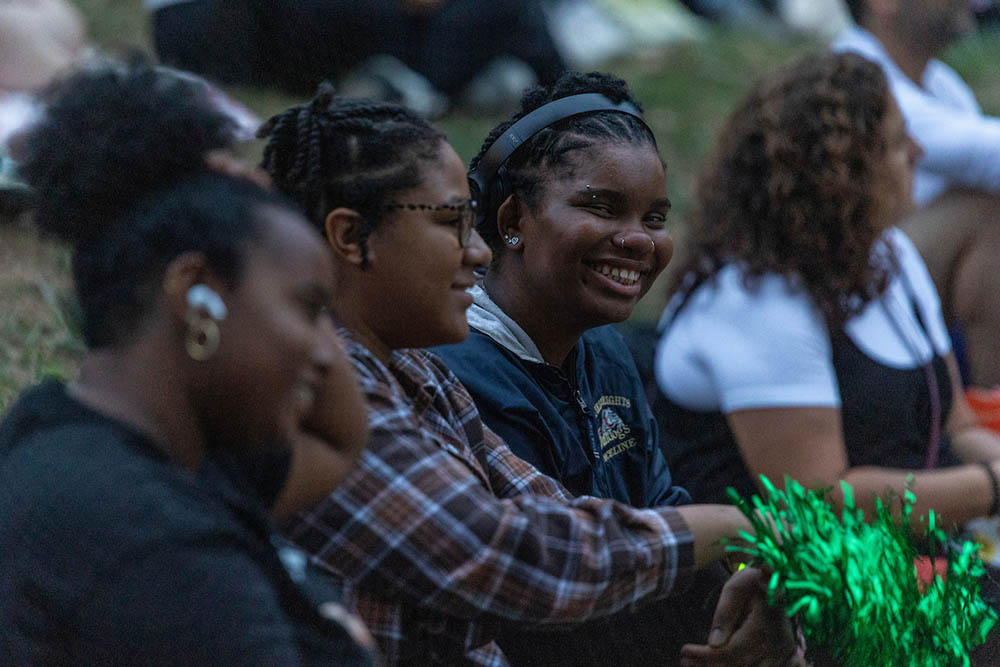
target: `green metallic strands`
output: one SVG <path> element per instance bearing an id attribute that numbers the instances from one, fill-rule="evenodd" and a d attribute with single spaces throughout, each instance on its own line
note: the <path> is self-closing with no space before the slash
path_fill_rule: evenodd
<path id="1" fill-rule="evenodd" d="M 913 495 L 909 490 L 900 499 L 899 519 L 894 518 L 890 508 L 878 500 L 874 518 L 866 523 L 863 511 L 856 506 L 850 486 L 842 482 L 845 506 L 839 517 L 826 498 L 828 491 L 812 492 L 786 477 L 784 492 L 776 488 L 766 477 L 762 477 L 767 499 L 754 495 L 748 503 L 729 488 L 729 496 L 751 522 L 755 534 L 742 533 L 742 542 L 729 544 L 726 550 L 749 557 L 753 564 L 772 572 L 769 585 L 770 603 L 784 602 L 788 615 L 798 619 L 811 654 L 819 652 L 846 667 L 894 666 L 899 667 L 968 667 L 970 650 L 983 643 L 998 617 L 981 597 L 978 580 L 985 571 L 974 542 L 953 543 L 937 525 L 933 512 L 929 514 L 925 531 L 914 528 L 912 518 Z M 919 580 L 915 560 L 929 552 L 932 561 L 947 562 L 946 577 L 932 576 L 929 582 Z"/>

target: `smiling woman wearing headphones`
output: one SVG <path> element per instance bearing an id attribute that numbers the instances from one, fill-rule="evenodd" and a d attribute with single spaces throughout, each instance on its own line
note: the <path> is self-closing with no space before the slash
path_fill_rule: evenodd
<path id="1" fill-rule="evenodd" d="M 490 132 L 469 172 L 470 186 L 479 198 L 477 229 L 492 248 L 494 260 L 473 292 L 475 302 L 469 311 L 470 335 L 464 343 L 435 349 L 471 392 L 486 424 L 505 439 L 513 452 L 562 484 L 574 495 L 611 498 L 636 507 L 683 507 L 691 501 L 685 490 L 672 484 L 670 471 L 658 446 L 656 425 L 634 363 L 621 336 L 607 324 L 624 320 L 671 259 L 673 245 L 667 225 L 669 208 L 665 170 L 654 137 L 624 81 L 603 73 L 567 73 L 551 87 L 527 91 L 520 111 Z M 672 641 L 703 642 L 708 630 L 733 611 L 729 593 L 717 608 L 716 598 L 726 576 L 719 568 L 709 568 L 697 574 L 695 586 L 682 597 L 647 606 L 634 613 L 575 629 L 570 634 L 536 633 L 529 628 L 511 629 L 499 643 L 519 663 L 569 664 L 644 663 L 677 660 Z M 711 640 L 719 646 L 688 646 L 683 653 L 688 659 L 730 660 L 725 664 L 783 664 L 788 655 L 754 632 L 768 632 L 768 623 L 754 613 L 728 617 L 735 624 L 751 619 L 731 641 Z M 748 585 L 740 604 L 754 599 L 755 587 Z"/>
<path id="2" fill-rule="evenodd" d="M 570 73 L 549 90 L 538 89 L 526 95 L 521 113 L 491 132 L 469 173 L 473 188 L 481 191 L 478 228 L 491 247 L 495 258 L 474 294 L 476 302 L 470 311 L 471 334 L 465 343 L 438 351 L 472 393 L 485 420 L 518 454 L 577 494 L 612 498 L 642 508 L 688 501 L 687 492 L 671 484 L 670 473 L 657 444 L 655 424 L 632 359 L 619 333 L 604 325 L 625 320 L 671 259 L 673 244 L 667 225 L 669 208 L 665 170 L 653 136 L 623 81 L 606 75 Z"/>

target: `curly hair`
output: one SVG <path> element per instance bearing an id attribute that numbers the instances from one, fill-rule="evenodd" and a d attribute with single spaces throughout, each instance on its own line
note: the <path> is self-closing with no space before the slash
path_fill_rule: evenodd
<path id="1" fill-rule="evenodd" d="M 53 83 L 42 95 L 44 114 L 22 143 L 27 147 L 18 170 L 30 184 L 45 194 L 37 202 L 36 220 L 41 227 L 72 243 L 88 235 L 102 232 L 101 222 L 109 223 L 150 191 L 187 179 L 196 170 L 206 171 L 205 154 L 212 150 L 232 147 L 236 128 L 232 120 L 214 107 L 207 86 L 171 70 L 139 61 L 128 65 L 107 61 L 86 66 Z"/>
<path id="2" fill-rule="evenodd" d="M 234 145 L 236 125 L 213 104 L 206 84 L 180 73 L 140 62 L 129 64 L 100 62 L 72 72 L 56 82 L 43 94 L 44 114 L 27 133 L 20 172 L 37 196 L 35 220 L 40 229 L 65 241 L 73 248 L 72 267 L 75 291 L 81 309 L 83 338 L 91 348 L 112 346 L 128 339 L 139 327 L 169 262 L 185 251 L 202 251 L 209 266 L 223 279 L 236 281 L 241 270 L 245 241 L 258 235 L 256 210 L 263 204 L 282 205 L 283 201 L 248 182 L 214 173 L 206 165 L 206 153 Z"/>
<path id="3" fill-rule="evenodd" d="M 268 120 L 258 131 L 258 137 L 267 139 L 262 164 L 278 190 L 297 202 L 309 220 L 324 234 L 326 214 L 338 207 L 348 207 L 358 212 L 363 219 L 360 237 L 363 267 L 367 265 L 367 239 L 383 219 L 384 205 L 395 193 L 421 185 L 421 162 L 436 159 L 446 135 L 409 109 L 396 104 L 338 97 L 331 86 L 324 84 L 310 102 L 292 107 Z"/>
<path id="4" fill-rule="evenodd" d="M 884 122 L 892 101 L 886 79 L 878 66 L 855 54 L 808 56 L 760 81 L 730 117 L 696 187 L 695 206 L 689 222 L 687 261 L 678 268 L 678 291 L 689 293 L 695 286 L 714 276 L 725 264 L 736 261 L 745 268 L 745 284 L 750 288 L 765 272 L 790 276 L 805 288 L 831 327 L 839 327 L 872 299 L 883 293 L 897 265 L 891 250 L 874 257 L 872 250 L 883 229 L 880 220 L 889 204 L 881 170 L 889 144 Z"/>
<path id="5" fill-rule="evenodd" d="M 600 111 L 566 118 L 543 129 L 524 142 L 506 161 L 505 166 L 512 192 L 529 206 L 537 206 L 542 194 L 544 185 L 558 167 L 566 164 L 568 154 L 575 150 L 588 147 L 601 140 L 618 142 L 634 145 L 647 145 L 657 150 L 656 140 L 647 126 L 633 116 L 612 111 Z M 615 103 L 627 101 L 641 111 L 641 106 L 632 96 L 624 80 L 611 75 L 595 72 L 585 73 L 569 71 L 565 73 L 550 87 L 537 86 L 526 91 L 521 100 L 520 109 L 509 119 L 496 126 L 488 135 L 479 152 L 470 162 L 470 169 L 474 169 L 487 151 L 500 136 L 516 122 L 539 107 L 556 100 L 573 95 L 587 93 L 600 93 Z M 496 209 L 488 211 L 478 227 L 478 232 L 491 249 L 495 261 L 505 249 L 496 226 Z M 503 202 L 492 202 L 497 208 Z"/>

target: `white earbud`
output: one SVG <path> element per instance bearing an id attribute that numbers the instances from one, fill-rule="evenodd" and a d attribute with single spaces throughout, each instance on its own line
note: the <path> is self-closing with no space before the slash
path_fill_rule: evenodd
<path id="1" fill-rule="evenodd" d="M 188 305 L 193 308 L 202 308 L 207 311 L 211 318 L 217 321 L 223 320 L 226 316 L 228 311 L 226 306 L 219 294 L 204 284 L 196 284 L 189 289 L 186 295 Z"/>

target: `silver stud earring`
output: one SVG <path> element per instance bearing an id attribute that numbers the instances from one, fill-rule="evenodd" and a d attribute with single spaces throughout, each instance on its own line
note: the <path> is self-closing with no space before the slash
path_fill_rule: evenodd
<path id="1" fill-rule="evenodd" d="M 507 241 L 509 245 L 514 246 L 518 245 L 519 241 L 519 237 L 518 236 L 514 236 L 512 237 L 507 237 Z"/>

